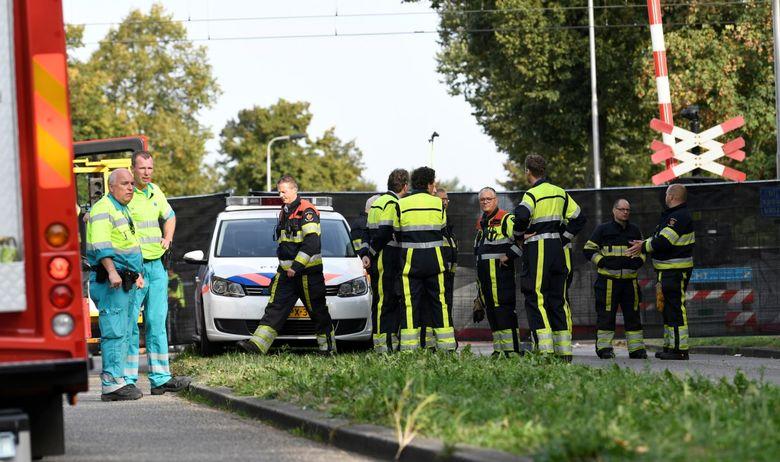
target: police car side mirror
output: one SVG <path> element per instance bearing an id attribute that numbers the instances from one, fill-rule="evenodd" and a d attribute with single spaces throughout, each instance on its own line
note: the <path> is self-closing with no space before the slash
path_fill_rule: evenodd
<path id="1" fill-rule="evenodd" d="M 184 262 L 191 264 L 202 265 L 207 264 L 208 261 L 204 254 L 203 250 L 194 250 L 184 254 L 182 258 Z"/>

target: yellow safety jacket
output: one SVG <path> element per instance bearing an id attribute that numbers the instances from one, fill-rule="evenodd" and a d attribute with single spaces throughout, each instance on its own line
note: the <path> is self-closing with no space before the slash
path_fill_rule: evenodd
<path id="1" fill-rule="evenodd" d="M 136 272 L 141 272 L 143 260 L 139 241 L 136 235 L 137 230 L 130 215 L 129 210 L 110 195 L 106 194 L 92 206 L 86 229 L 86 252 L 88 261 L 92 267 L 97 267 L 103 258 L 112 258 L 117 270 L 127 269 Z"/>
<path id="2" fill-rule="evenodd" d="M 549 239 L 560 239 L 564 245 L 569 243 L 574 236 L 584 227 L 586 220 L 579 206 L 564 189 L 550 183 L 545 179 L 539 179 L 524 195 L 522 200 L 515 210 L 515 225 L 514 234 L 516 240 L 522 242 L 524 234 L 537 233 L 523 242 L 527 243 Z"/>
<path id="3" fill-rule="evenodd" d="M 165 253 L 165 249 L 161 246 L 162 234 L 159 219 L 166 221 L 176 215 L 170 206 L 165 195 L 160 188 L 150 182 L 143 190 L 135 189 L 133 198 L 128 205 L 132 218 L 135 223 L 137 236 L 138 236 L 144 260 L 154 260 L 160 258 Z"/>
<path id="4" fill-rule="evenodd" d="M 442 248 L 444 244 L 444 230 L 447 218 L 441 199 L 424 191 L 414 191 L 399 201 L 399 212 L 394 221 L 394 228 L 398 234 L 402 257 L 408 267 L 403 270 L 405 274 L 422 276 L 440 273 L 446 270 L 442 252 Z"/>

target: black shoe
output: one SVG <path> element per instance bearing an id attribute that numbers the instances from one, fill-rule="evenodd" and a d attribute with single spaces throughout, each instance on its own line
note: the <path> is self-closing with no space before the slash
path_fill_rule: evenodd
<path id="1" fill-rule="evenodd" d="M 573 355 L 560 355 L 556 354 L 554 357 L 556 361 L 564 363 L 571 363 L 573 359 Z"/>
<path id="2" fill-rule="evenodd" d="M 190 385 L 191 379 L 188 377 L 171 377 L 171 379 L 162 385 L 155 387 L 151 387 L 151 395 L 161 395 L 167 392 L 178 392 L 186 388 Z"/>
<path id="3" fill-rule="evenodd" d="M 668 347 L 663 347 L 663 350 L 661 351 L 656 352 L 655 355 L 656 358 L 661 358 L 661 356 L 663 353 L 667 353 L 671 351 L 673 351 Z"/>
<path id="4" fill-rule="evenodd" d="M 262 352 L 258 346 L 253 342 L 248 339 L 246 340 L 242 340 L 237 342 L 237 346 L 245 351 L 245 352 L 253 354 L 262 354 Z"/>
<path id="5" fill-rule="evenodd" d="M 669 351 L 656 353 L 656 358 L 663 360 L 689 360 L 689 355 L 688 351 L 680 350 L 671 350 Z"/>
<path id="6" fill-rule="evenodd" d="M 602 359 L 611 359 L 615 358 L 615 356 L 613 348 L 604 348 L 602 349 L 596 350 L 597 354 L 598 357 Z"/>
<path id="7" fill-rule="evenodd" d="M 113 392 L 109 393 L 105 393 L 101 394 L 101 400 L 105 402 L 112 401 L 118 401 L 135 400 L 140 399 L 143 395 L 140 389 L 139 389 L 132 384 L 129 384 Z"/>
<path id="8" fill-rule="evenodd" d="M 646 359 L 648 358 L 647 353 L 645 349 L 641 349 L 629 352 L 629 357 L 633 359 Z"/>

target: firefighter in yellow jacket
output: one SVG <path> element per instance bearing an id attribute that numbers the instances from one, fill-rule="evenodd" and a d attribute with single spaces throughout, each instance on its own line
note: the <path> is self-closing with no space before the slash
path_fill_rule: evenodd
<path id="1" fill-rule="evenodd" d="M 279 265 L 272 282 L 270 298 L 257 328 L 249 339 L 238 342 L 239 347 L 250 353 L 267 353 L 287 319 L 296 301 L 300 299 L 314 322 L 319 351 L 324 354 L 335 354 L 336 346 L 332 321 L 326 303 L 326 293 L 321 254 L 321 231 L 318 211 L 312 203 L 298 196 L 298 184 L 292 176 L 284 175 L 277 184 L 283 204 L 276 230 L 276 237 L 279 244 L 277 250 Z"/>
<path id="2" fill-rule="evenodd" d="M 549 182 L 546 177 L 546 162 L 543 157 L 533 154 L 525 158 L 525 172 L 527 181 L 533 186 L 524 194 L 521 203 L 514 209 L 515 221 L 514 237 L 516 241 L 524 243 L 523 254 L 523 268 L 521 276 L 521 288 L 525 298 L 525 304 L 535 349 L 542 354 L 554 354 L 566 361 L 572 361 L 572 329 L 571 314 L 565 300 L 566 280 L 568 273 L 564 248 L 583 227 L 586 220 L 578 205 L 565 190 Z"/>
<path id="3" fill-rule="evenodd" d="M 409 187 L 409 173 L 403 169 L 395 169 L 389 175 L 387 185 L 388 191 L 377 198 L 370 206 L 367 223 L 369 242 L 364 262 L 368 259 L 372 285 L 372 318 L 374 351 L 380 353 L 399 350 L 400 298 L 397 289 L 400 277 L 400 247 L 393 228 L 394 222 L 397 218 L 399 200 L 407 194 Z"/>
<path id="4" fill-rule="evenodd" d="M 403 307 L 401 319 L 400 342 L 401 351 L 417 350 L 420 346 L 422 310 L 432 310 L 428 313 L 436 340 L 437 350 L 452 351 L 456 349 L 454 329 L 450 321 L 450 307 L 447 303 L 445 289 L 445 277 L 446 267 L 442 250 L 444 238 L 444 230 L 447 220 L 441 199 L 435 196 L 435 171 L 427 167 L 420 167 L 411 174 L 412 192 L 399 201 L 399 213 L 394 226 L 399 235 L 401 251 L 401 281 L 403 297 Z"/>

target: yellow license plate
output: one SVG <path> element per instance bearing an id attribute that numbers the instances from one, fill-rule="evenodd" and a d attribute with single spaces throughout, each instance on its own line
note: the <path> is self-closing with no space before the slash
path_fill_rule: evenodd
<path id="1" fill-rule="evenodd" d="M 293 307 L 288 318 L 291 319 L 309 319 L 309 315 L 305 307 L 303 306 L 297 306 Z"/>

